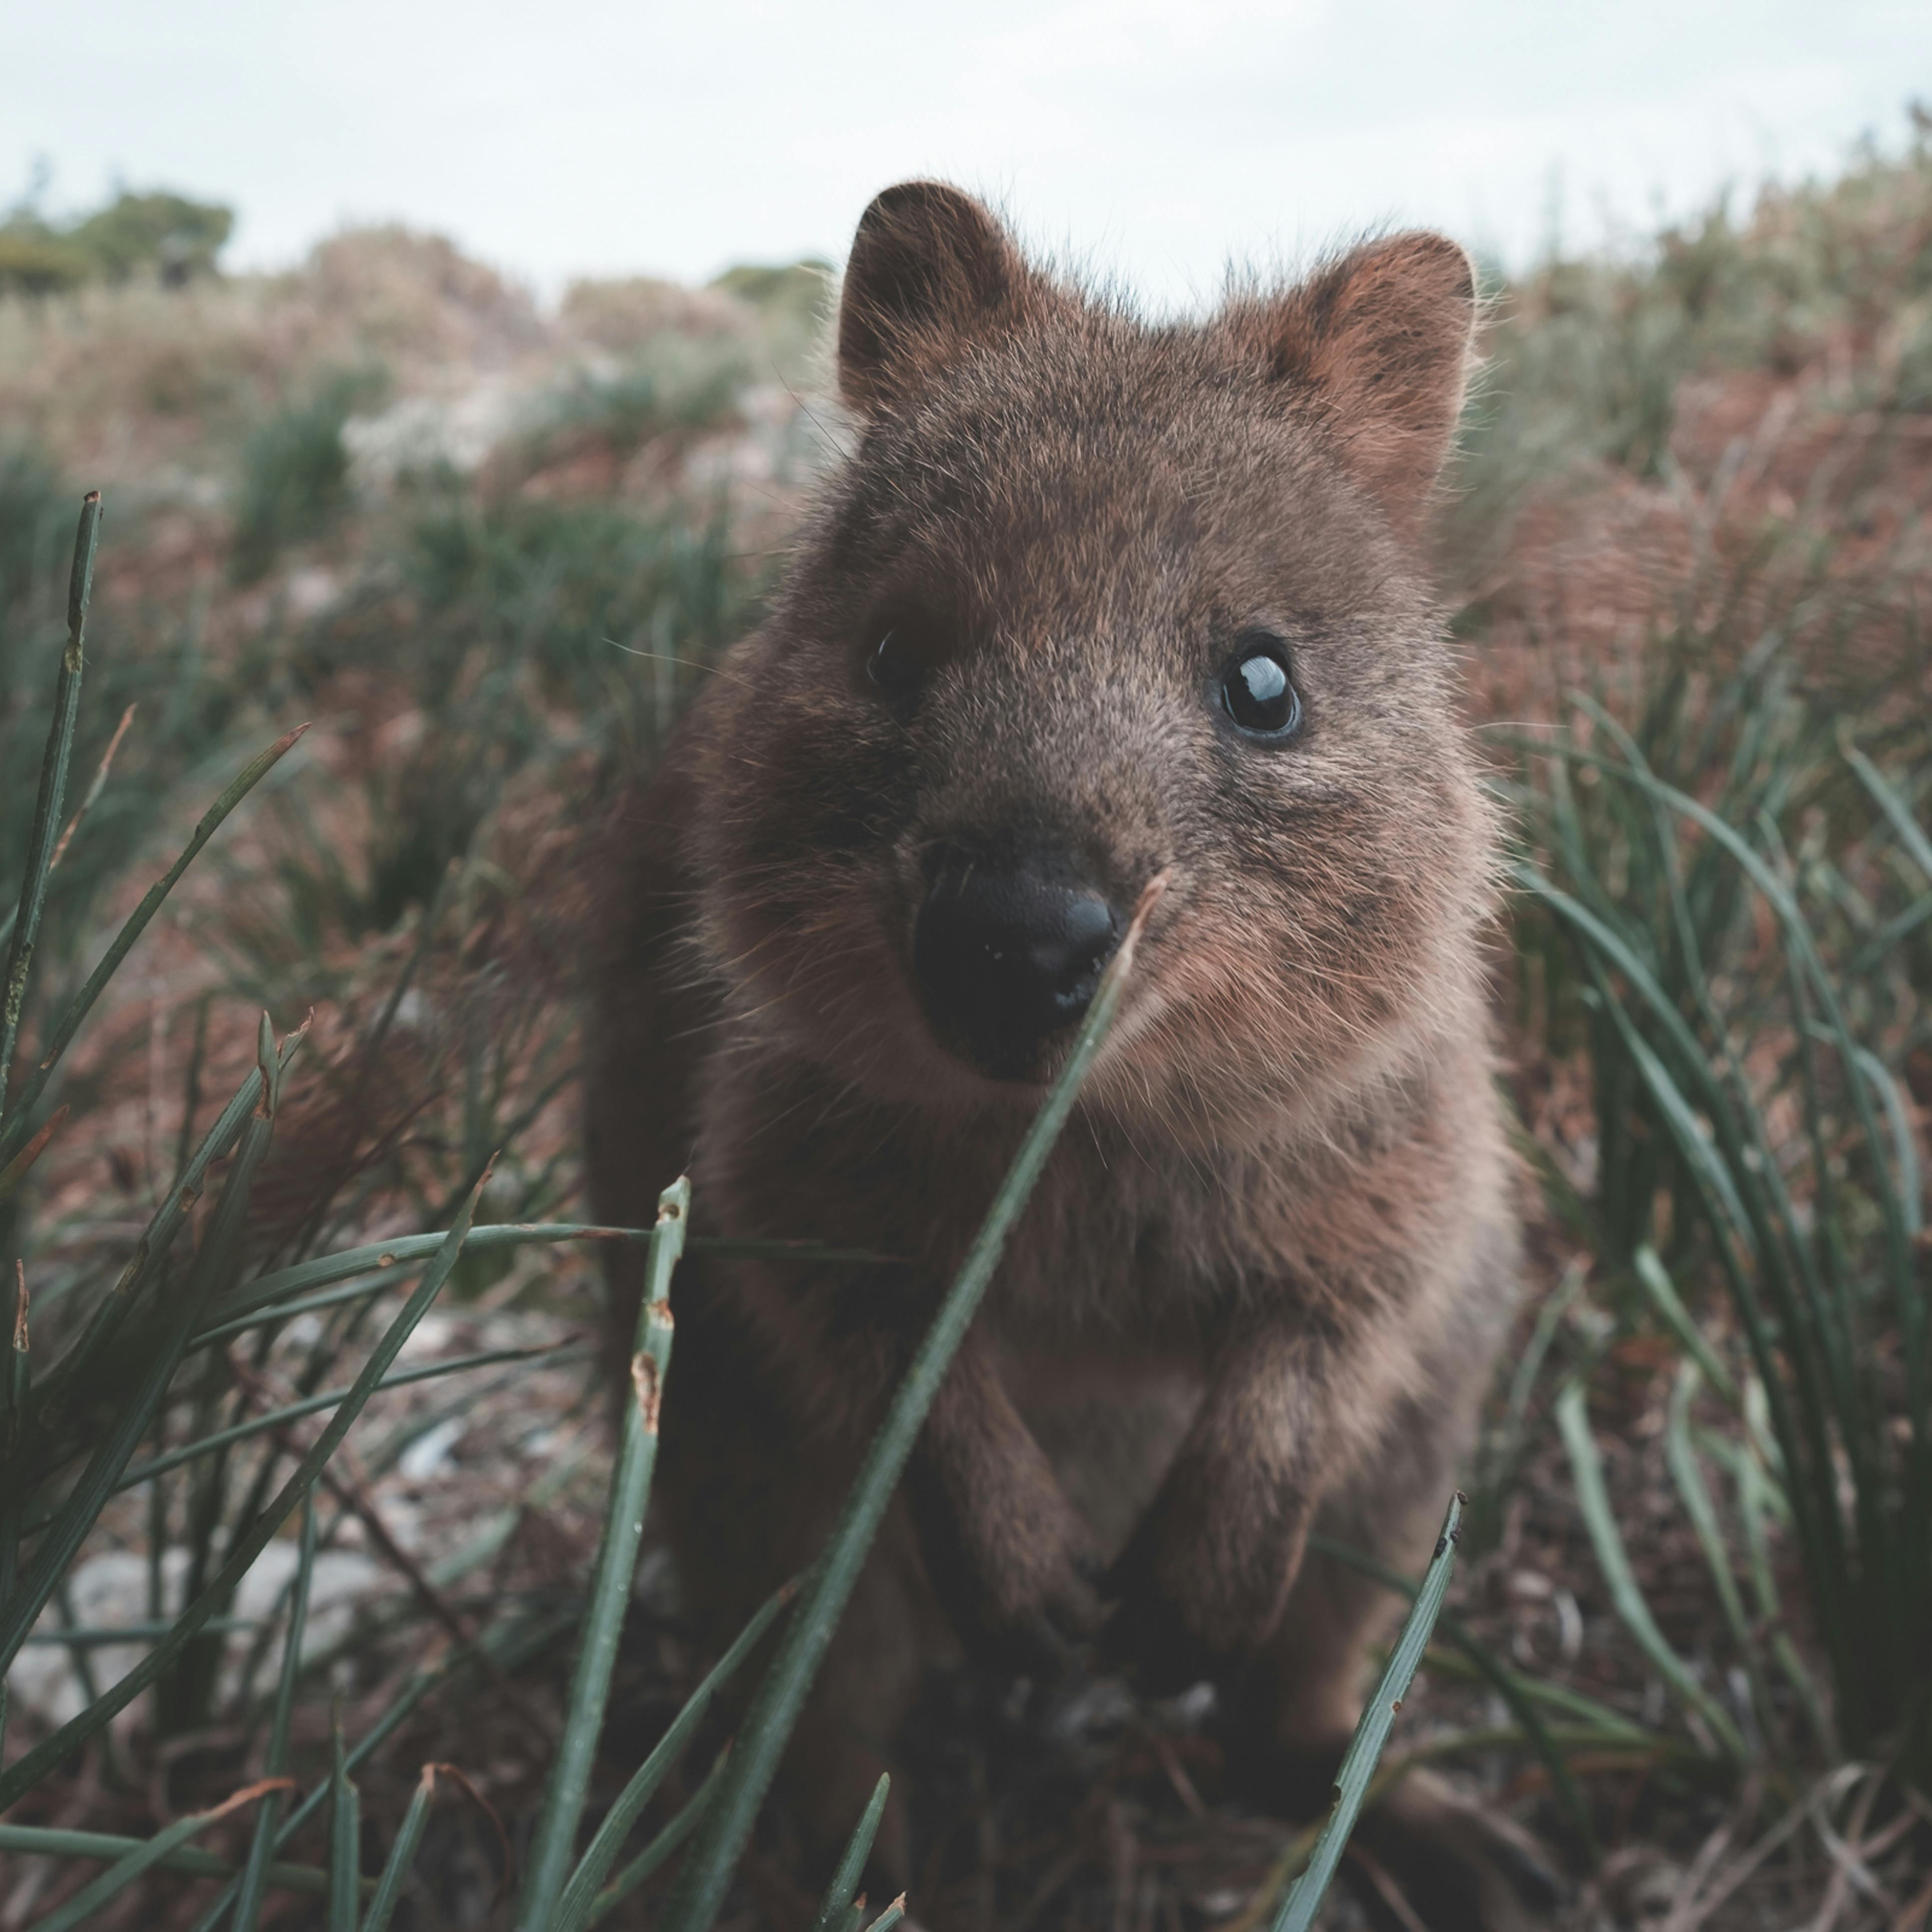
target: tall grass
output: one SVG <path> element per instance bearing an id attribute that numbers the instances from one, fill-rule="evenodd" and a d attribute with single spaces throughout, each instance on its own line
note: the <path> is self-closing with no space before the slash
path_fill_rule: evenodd
<path id="1" fill-rule="evenodd" d="M 193 1556 L 185 1604 L 144 1634 L 140 1660 L 106 1687 L 78 1664 L 88 1696 L 78 1713 L 0 1767 L 0 1813 L 20 1805 L 146 1692 L 205 1719 L 223 1624 L 243 1576 L 298 1512 L 297 1562 L 280 1609 L 278 1684 L 264 1708 L 263 1776 L 146 1839 L 0 1822 L 0 1850 L 104 1865 L 42 1922 L 62 1932 L 108 1906 L 153 1870 L 170 1869 L 225 1880 L 198 1923 L 252 1932 L 272 1894 L 318 1894 L 330 1932 L 381 1932 L 403 1896 L 440 1770 L 427 1766 L 379 1877 L 364 1875 L 357 1769 L 414 1702 L 472 1671 L 500 1681 L 507 1663 L 563 1634 L 555 1617 L 516 1610 L 478 1628 L 454 1615 L 425 1580 L 427 1606 L 451 1624 L 458 1647 L 376 1730 L 352 1744 L 336 1720 L 329 1775 L 298 1801 L 288 1768 L 292 1705 L 316 1670 L 303 1647 L 325 1496 L 354 1508 L 357 1478 L 340 1467 L 346 1438 L 374 1396 L 405 1381 L 460 1374 L 528 1354 L 512 1349 L 397 1371 L 402 1348 L 449 1283 L 466 1250 L 592 1238 L 646 1243 L 646 1287 L 598 1552 L 576 1627 L 577 1661 L 543 1811 L 519 1886 L 520 1932 L 583 1932 L 690 1840 L 664 1922 L 701 1932 L 716 1920 L 764 1793 L 927 1411 L 1113 1019 L 1154 887 L 1108 968 L 1068 1063 L 1024 1142 L 890 1412 L 823 1555 L 800 1585 L 768 1604 L 686 1704 L 580 1850 L 580 1825 L 648 1503 L 662 1386 L 671 1369 L 671 1298 L 690 1214 L 687 1184 L 668 1190 L 650 1231 L 476 1222 L 488 1164 L 445 1230 L 265 1268 L 248 1240 L 251 1195 L 272 1150 L 304 1029 L 280 1040 L 262 1015 L 252 1071 L 182 1166 L 120 1276 L 85 1313 L 67 1310 L 68 1345 L 44 1367 L 31 1346 L 31 1295 L 21 1287 L 0 1413 L 0 1684 L 118 1493 L 188 1472 Z M 35 1108 L 98 997 L 200 849 L 300 734 L 294 731 L 242 770 L 36 1048 L 40 1059 L 0 1115 L 0 1167 L 16 1186 L 47 1142 Z M 82 690 L 86 615 L 100 527 L 99 498 L 88 498 L 75 548 L 69 618 L 9 970 L 9 989 L 23 994 L 67 788 Z M 787 1624 L 735 1748 L 681 1811 L 619 1869 L 632 1831 L 716 1695 L 781 1617 Z M 327 1307 L 334 1310 L 295 1400 L 242 1417 L 218 1346 Z M 1283 1923 L 1303 1924 L 1326 1883 L 1387 1732 L 1392 1703 L 1378 1698 L 1343 1780 L 1342 1808 Z M 1418 1599 L 1391 1673 L 1397 1700 L 1426 1642 L 1446 1580 L 1446 1562 Z M 856 1924 L 851 1894 L 885 1795 L 883 1784 L 825 1904 L 827 1924 Z M 198 1852 L 196 1838 L 251 1805 L 256 1824 L 239 1868 Z M 218 1172 L 213 1205 L 191 1257 L 170 1272 L 189 1211 Z M 230 1451 L 250 1440 L 271 1444 L 245 1488 L 229 1481 Z M 305 1826 L 327 1814 L 321 1863 L 286 1862 Z M 364 1320 L 417 1276 L 370 1342 Z M 23 1001 L 11 997 L 4 1048 L 10 1056 Z M 315 1384 L 354 1360 L 346 1384 L 322 1391 Z M 310 1414 L 326 1418 L 306 1442 L 294 1426 Z M 873 1922 L 884 1929 L 904 1913 L 901 1900 Z M 76 1660 L 87 1634 L 68 1629 Z"/>
<path id="2" fill-rule="evenodd" d="M 1530 903 L 1526 959 L 1555 1026 L 1586 1055 L 1594 1095 L 1594 1168 L 1581 1192 L 1558 1171 L 1550 1177 L 1623 1284 L 1624 1302 L 1682 1348 L 1683 1366 L 1669 1412 L 1669 1466 L 1748 1682 L 1760 1748 L 1787 1767 L 1877 1754 L 1923 1789 L 1932 1774 L 1932 1424 L 1921 1148 L 1900 1066 L 1925 1044 L 1932 962 L 1932 846 L 1922 826 L 1931 764 L 1922 712 L 1880 703 L 1850 718 L 1818 706 L 1784 634 L 1774 629 L 1740 662 L 1696 664 L 1699 639 L 1660 639 L 1654 685 L 1628 727 L 1594 699 L 1579 699 L 1577 727 L 1539 750 L 1518 885 Z M 1625 1621 L 1719 1743 L 1742 1762 L 1744 1741 L 1624 1588 Z M 1622 1545 L 1593 1478 L 1595 1453 L 1580 1388 L 1561 1407 L 1593 1539 L 1614 1574 Z M 1766 1552 L 1787 1526 L 1804 1580 L 1795 1598 Z M 1801 1660 L 1814 1638 L 1826 1667 L 1821 1686 Z"/>

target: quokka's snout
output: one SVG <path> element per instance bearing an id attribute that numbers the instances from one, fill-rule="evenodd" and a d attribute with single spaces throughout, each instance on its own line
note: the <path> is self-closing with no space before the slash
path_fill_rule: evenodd
<path id="1" fill-rule="evenodd" d="M 1040 1046 L 1082 1017 L 1124 930 L 1125 915 L 1071 851 L 1030 841 L 981 835 L 960 835 L 937 843 L 927 858 L 932 881 L 916 916 L 912 958 L 926 1012 L 938 1037 L 993 1078 L 1024 1078 L 1036 1070 Z"/>

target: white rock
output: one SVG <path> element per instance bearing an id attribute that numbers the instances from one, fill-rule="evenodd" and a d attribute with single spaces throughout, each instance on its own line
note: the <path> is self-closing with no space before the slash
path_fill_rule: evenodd
<path id="1" fill-rule="evenodd" d="M 517 425 L 528 403 L 527 388 L 499 380 L 487 380 L 454 397 L 411 396 L 376 415 L 352 417 L 341 430 L 356 484 L 376 494 L 388 490 L 403 475 L 446 466 L 464 476 L 475 472 Z"/>
<path id="2" fill-rule="evenodd" d="M 346 1550 L 320 1551 L 311 1576 L 310 1608 L 302 1648 L 305 1655 L 334 1641 L 347 1631 L 356 1606 L 395 1583 L 384 1567 L 368 1556 Z M 116 1551 L 90 1558 L 72 1573 L 69 1588 L 75 1621 L 83 1627 L 113 1628 L 148 1622 L 148 1560 L 134 1552 Z M 79 1714 L 86 1700 L 69 1650 L 62 1645 L 30 1640 L 16 1659 L 7 1676 L 11 1704 L 51 1728 Z M 299 1552 L 292 1539 L 279 1537 L 270 1543 L 241 1580 L 230 1616 L 255 1622 L 280 1611 L 283 1590 L 296 1570 Z M 146 1640 L 89 1646 L 87 1654 L 97 1688 L 107 1689 L 137 1665 L 152 1645 Z M 163 1616 L 172 1616 L 181 1609 L 190 1556 L 186 1549 L 170 1548 L 162 1561 Z M 234 1688 L 253 1631 L 231 1632 L 226 1640 L 221 1694 Z M 50 1603 L 35 1625 L 35 1638 L 56 1635 L 64 1627 L 57 1606 Z"/>
<path id="3" fill-rule="evenodd" d="M 450 1463 L 453 1449 L 467 1432 L 469 1425 L 466 1418 L 454 1416 L 444 1420 L 410 1445 L 395 1465 L 400 1474 L 406 1482 L 419 1483 L 432 1478 Z"/>

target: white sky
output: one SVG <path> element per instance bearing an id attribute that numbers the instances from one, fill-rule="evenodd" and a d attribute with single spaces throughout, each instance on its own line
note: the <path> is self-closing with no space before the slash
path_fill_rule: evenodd
<path id="1" fill-rule="evenodd" d="M 879 186 L 914 173 L 947 175 L 1001 200 L 1028 238 L 1123 275 L 1158 305 L 1214 291 L 1229 259 L 1270 260 L 1378 221 L 1429 222 L 1520 262 L 1550 233 L 1552 206 L 1572 243 L 1702 206 L 1721 184 L 1832 169 L 1864 130 L 1896 146 L 1910 98 L 1932 98 L 1932 0 L 984 0 L 969 6 L 881 0 L 693 0 L 540 7 L 495 0 L 0 0 L 0 203 L 23 188 L 36 156 L 52 164 L 52 206 L 92 202 L 118 179 L 229 200 L 242 214 L 231 266 L 280 266 L 341 223 L 394 218 L 449 233 L 468 250 L 554 292 L 571 274 L 654 272 L 698 280 L 734 260 L 842 256 L 859 212 Z"/>

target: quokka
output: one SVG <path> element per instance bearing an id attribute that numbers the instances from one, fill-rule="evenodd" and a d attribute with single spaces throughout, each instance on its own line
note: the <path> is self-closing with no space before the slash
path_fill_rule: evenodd
<path id="1" fill-rule="evenodd" d="M 1516 1293 L 1514 1176 L 1495 1095 L 1482 947 L 1495 903 L 1493 836 L 1422 554 L 1426 514 L 1462 404 L 1478 302 L 1465 253 L 1427 232 L 1369 243 L 1282 292 L 1238 293 L 1205 323 L 1150 327 L 1032 266 L 981 204 L 947 185 L 914 182 L 880 194 L 856 231 L 838 316 L 836 376 L 856 447 L 824 486 L 765 623 L 726 654 L 652 778 L 617 813 L 601 868 L 587 1139 L 596 1211 L 607 1222 L 648 1222 L 659 1190 L 688 1170 L 700 1229 L 806 1239 L 907 1258 L 893 1268 L 711 1262 L 680 1298 L 659 1486 L 692 1607 L 722 1638 L 818 1550 L 872 1433 L 1149 880 L 1165 874 L 1118 1020 L 938 1402 L 790 1750 L 789 1802 L 828 1847 L 850 1829 L 928 1664 L 975 1650 L 1024 1667 L 1084 1642 L 1152 1692 L 1215 1682 L 1232 1768 L 1256 1802 L 1315 1811 L 1358 1714 L 1365 1652 L 1399 1605 L 1305 1543 L 1315 1527 L 1412 1571 L 1426 1559 Z M 1519 1913 L 1525 1875 L 1509 1830 L 1412 1778 L 1368 1829 L 1431 1923 L 1495 1925 Z M 614 1321 L 628 1338 L 638 1288 L 634 1261 L 613 1264 Z"/>

